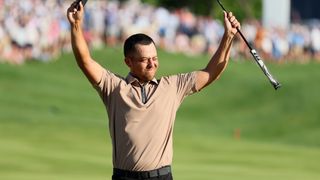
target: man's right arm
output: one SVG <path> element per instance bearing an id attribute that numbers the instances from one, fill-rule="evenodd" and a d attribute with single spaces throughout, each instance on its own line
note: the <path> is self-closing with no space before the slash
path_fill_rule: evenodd
<path id="1" fill-rule="evenodd" d="M 77 3 L 73 3 L 68 9 L 67 14 L 68 19 L 70 23 L 71 29 L 71 42 L 74 55 L 76 59 L 78 65 L 83 72 L 91 83 L 92 84 L 97 84 L 100 80 L 103 71 L 103 67 L 95 61 L 92 58 L 90 54 L 89 49 L 83 35 L 82 27 L 84 10 L 83 6 L 80 2 L 80 7 L 78 11 L 76 7 Z"/>

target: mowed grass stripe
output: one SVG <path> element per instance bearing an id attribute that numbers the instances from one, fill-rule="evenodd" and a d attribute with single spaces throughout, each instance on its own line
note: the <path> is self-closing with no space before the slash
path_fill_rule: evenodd
<path id="1" fill-rule="evenodd" d="M 318 110 L 320 103 L 318 96 L 320 90 L 318 70 L 320 66 L 317 62 L 303 65 L 293 64 L 267 64 L 270 70 L 284 86 L 276 92 L 252 60 L 247 61 L 231 62 L 220 80 L 197 94 L 187 98 L 178 111 L 174 134 L 174 179 L 192 180 L 197 179 L 276 179 L 304 179 L 309 180 L 320 179 L 320 140 L 320 114 Z M 0 65 L 0 179 L 19 180 L 55 179 L 59 180 L 86 179 L 109 179 L 112 171 L 111 154 L 111 144 L 108 132 L 108 124 L 105 110 L 97 94 L 77 67 L 72 54 L 64 54 L 59 60 L 49 63 L 30 62 L 22 66 Z M 209 56 L 187 56 L 159 51 L 160 63 L 159 76 L 201 69 L 208 63 Z M 93 56 L 105 67 L 125 77 L 128 70 L 123 61 L 120 48 L 108 48 L 92 52 Z M 238 139 L 234 138 L 236 130 L 240 133 Z"/>

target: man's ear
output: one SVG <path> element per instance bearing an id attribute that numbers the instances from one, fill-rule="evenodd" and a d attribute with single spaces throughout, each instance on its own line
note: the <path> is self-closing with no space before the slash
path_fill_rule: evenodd
<path id="1" fill-rule="evenodd" d="M 132 62 L 130 58 L 126 57 L 125 58 L 125 62 L 126 64 L 129 68 L 132 67 Z"/>

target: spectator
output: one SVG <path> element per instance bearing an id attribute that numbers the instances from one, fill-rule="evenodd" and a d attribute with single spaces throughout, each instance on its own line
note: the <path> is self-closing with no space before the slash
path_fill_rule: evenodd
<path id="1" fill-rule="evenodd" d="M 104 45 L 115 46 L 132 34 L 138 32 L 142 32 L 150 35 L 155 41 L 159 47 L 170 52 L 179 52 L 191 55 L 203 53 L 211 54 L 215 51 L 223 33 L 223 27 L 219 20 L 208 17 L 198 17 L 193 14 L 186 8 L 170 11 L 162 7 L 156 8 L 150 5 L 143 4 L 138 0 L 129 0 L 125 2 L 121 2 L 114 0 L 105 1 L 93 0 L 86 4 L 85 21 L 85 37 L 89 45 L 93 48 L 99 48 Z M 64 16 L 64 12 L 71 0 L 66 1 L 56 0 L 25 0 L 21 3 L 13 0 L 0 0 L 0 62 L 4 61 L 15 64 L 22 64 L 29 59 L 34 59 L 42 61 L 48 61 L 58 58 L 61 52 L 70 52 L 70 48 L 69 24 Z M 280 30 L 276 28 L 265 29 L 258 20 L 253 19 L 242 22 L 242 31 L 249 42 L 256 47 L 263 59 L 270 60 L 286 61 L 289 59 L 308 59 L 311 57 L 320 61 L 319 24 L 315 24 L 310 27 L 307 25 L 295 23 L 287 30 Z M 252 58 L 244 42 L 240 39 L 236 39 L 232 51 L 233 59 L 248 58 Z"/>

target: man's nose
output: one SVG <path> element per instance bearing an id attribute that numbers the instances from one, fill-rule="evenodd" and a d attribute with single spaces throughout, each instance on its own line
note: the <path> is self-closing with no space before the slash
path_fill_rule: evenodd
<path id="1" fill-rule="evenodd" d="M 148 67 L 152 67 L 154 63 L 151 57 L 150 59 L 149 57 L 148 62 Z"/>

